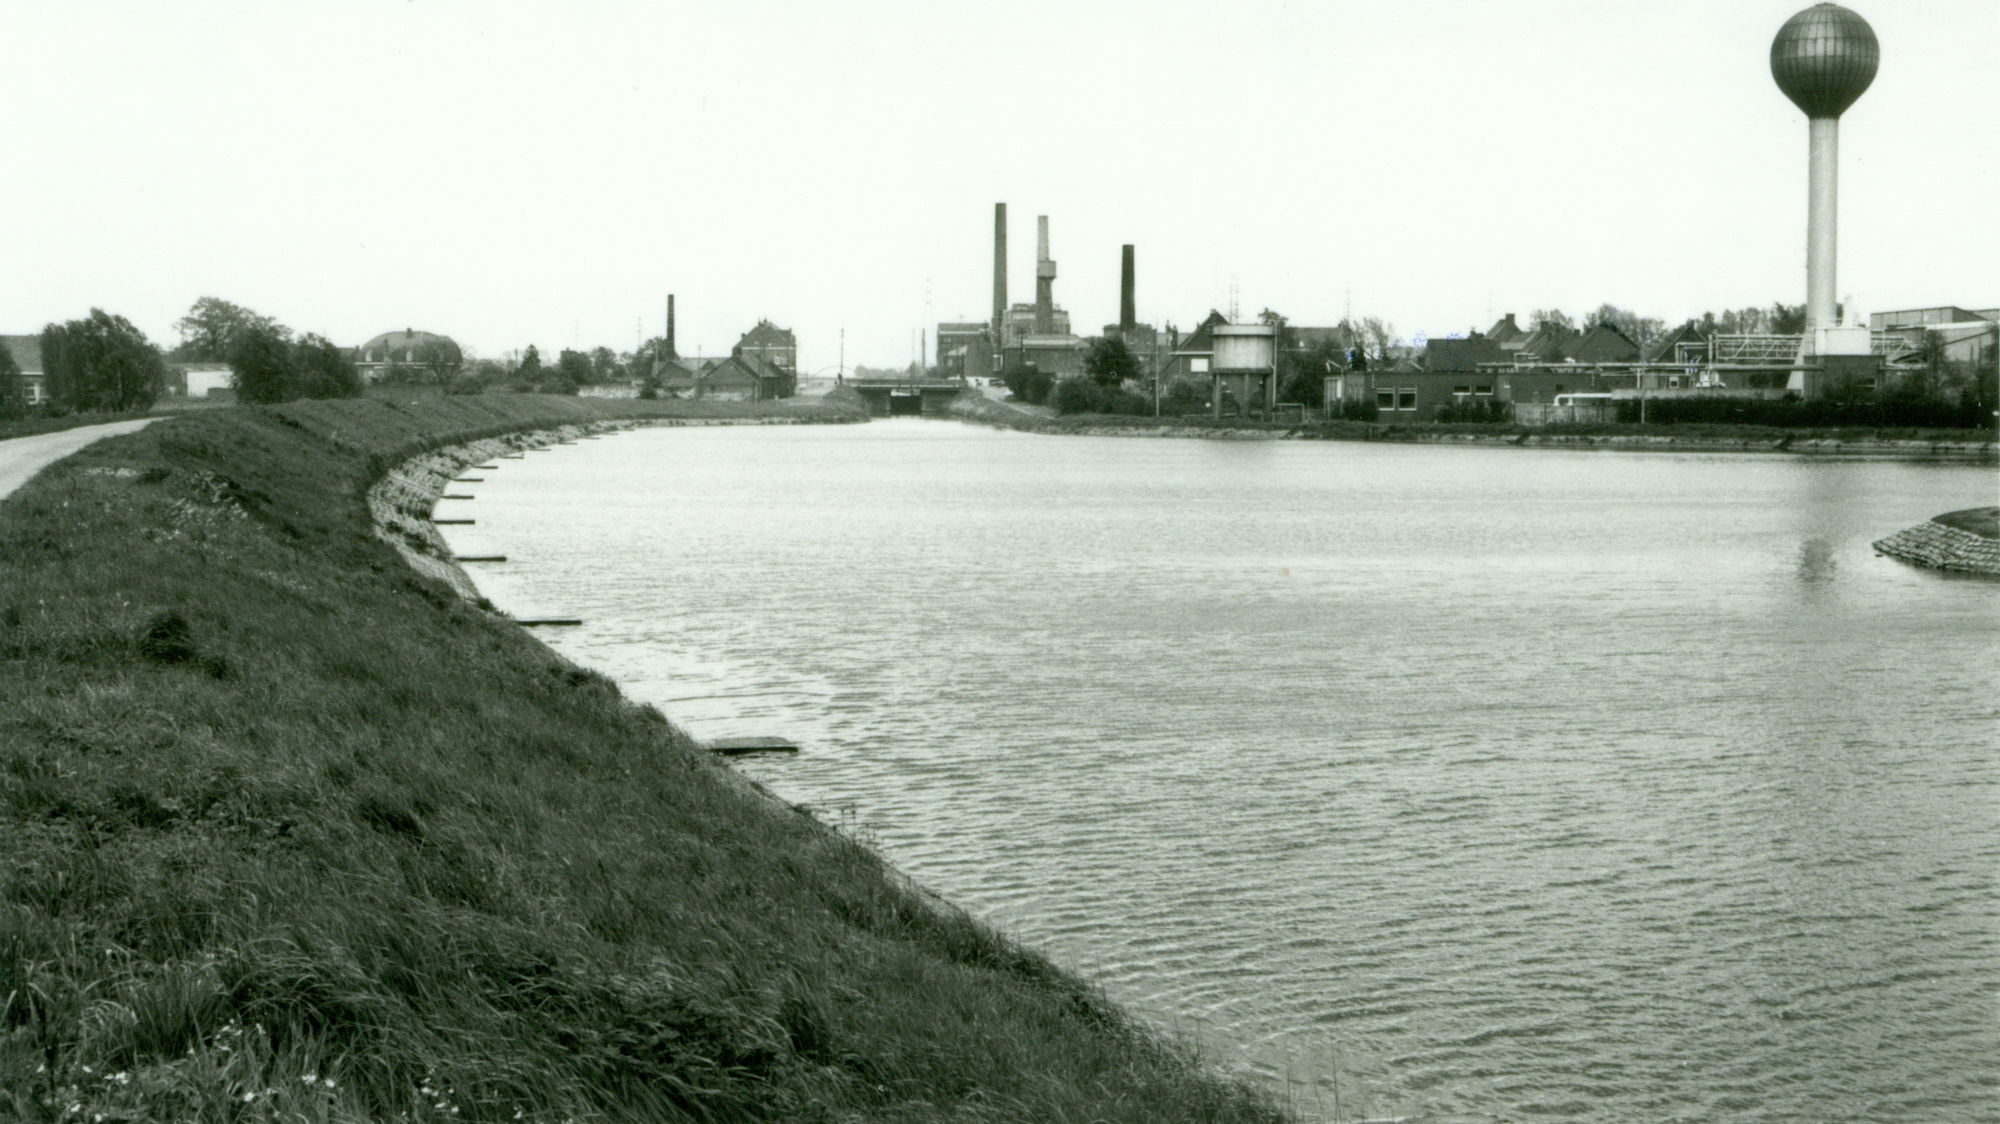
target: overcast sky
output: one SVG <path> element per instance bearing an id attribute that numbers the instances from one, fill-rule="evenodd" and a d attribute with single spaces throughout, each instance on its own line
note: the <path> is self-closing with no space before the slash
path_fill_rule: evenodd
<path id="1" fill-rule="evenodd" d="M 1119 245 L 1136 243 L 1139 317 L 1186 328 L 1236 293 L 1244 317 L 1271 306 L 1300 323 L 1336 323 L 1346 309 L 1437 336 L 1553 305 L 1580 314 L 1606 300 L 1672 321 L 1711 308 L 1802 302 L 1807 123 L 1769 78 L 1769 40 L 1801 0 L 1214 3 L 545 3 L 378 0 L 276 3 L 150 2 L 11 4 L 0 91 L 10 142 L 0 332 L 28 332 L 99 306 L 128 317 L 162 345 L 194 299 L 214 294 L 347 344 L 409 325 L 452 335 L 477 354 L 604 344 L 623 351 L 660 330 L 666 293 L 677 293 L 680 350 L 720 353 L 761 316 L 797 330 L 803 371 L 853 363 L 906 363 L 922 326 L 989 314 L 993 202 L 1009 203 L 1011 299 L 1032 300 L 1035 215 L 1050 214 L 1058 300 L 1084 335 L 1117 318 Z M 1840 290 L 1865 311 L 1938 304 L 2000 306 L 1999 5 L 1990 0 L 1859 0 L 1884 49 L 1879 77 L 1842 122 Z"/>

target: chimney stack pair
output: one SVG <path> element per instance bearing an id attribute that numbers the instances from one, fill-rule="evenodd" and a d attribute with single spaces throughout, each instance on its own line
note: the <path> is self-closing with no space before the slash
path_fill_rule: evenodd
<path id="1" fill-rule="evenodd" d="M 1005 319 L 1007 311 L 1006 203 L 995 203 L 994 256 L 991 330 L 996 348 L 1005 345 Z M 1052 334 L 1055 329 L 1052 283 L 1057 274 L 1056 264 L 1050 257 L 1048 216 L 1038 216 L 1038 257 L 1036 275 L 1037 288 L 1035 308 L 1034 331 L 1038 334 Z M 1119 326 L 1121 333 L 1131 331 L 1136 325 L 1134 245 L 1126 244 L 1122 248 L 1120 313 Z"/>

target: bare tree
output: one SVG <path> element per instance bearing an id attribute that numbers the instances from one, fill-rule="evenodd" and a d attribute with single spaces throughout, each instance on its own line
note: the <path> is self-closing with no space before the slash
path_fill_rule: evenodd
<path id="1" fill-rule="evenodd" d="M 1575 324 L 1569 316 L 1558 309 L 1539 309 L 1533 312 L 1530 318 L 1530 331 L 1539 331 L 1545 328 L 1551 328 L 1559 331 L 1568 332 L 1575 330 Z"/>
<path id="2" fill-rule="evenodd" d="M 426 340 L 415 348 L 415 363 L 434 381 L 441 384 L 449 381 L 463 366 L 464 356 L 458 345 L 448 339 L 435 338 Z"/>
<path id="3" fill-rule="evenodd" d="M 1374 316 L 1367 316 L 1360 323 L 1360 332 L 1372 345 L 1374 357 L 1379 361 L 1385 361 L 1390 358 L 1391 350 L 1396 338 L 1393 326 Z"/>

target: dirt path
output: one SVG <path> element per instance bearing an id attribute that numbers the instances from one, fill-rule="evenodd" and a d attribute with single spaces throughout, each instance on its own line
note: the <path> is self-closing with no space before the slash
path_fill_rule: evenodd
<path id="1" fill-rule="evenodd" d="M 0 499 L 4 499 L 49 464 L 78 451 L 100 439 L 133 432 L 160 419 L 143 418 L 82 427 L 0 441 Z"/>

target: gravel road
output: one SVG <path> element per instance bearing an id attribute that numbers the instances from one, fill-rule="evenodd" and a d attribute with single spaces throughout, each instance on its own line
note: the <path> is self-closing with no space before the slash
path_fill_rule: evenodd
<path id="1" fill-rule="evenodd" d="M 44 434 L 0 440 L 0 499 L 4 499 L 49 464 L 78 451 L 100 439 L 132 432 L 144 427 L 159 419 L 143 418 L 81 427 Z"/>

